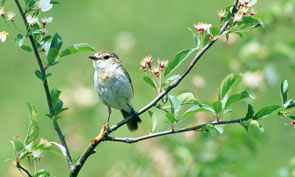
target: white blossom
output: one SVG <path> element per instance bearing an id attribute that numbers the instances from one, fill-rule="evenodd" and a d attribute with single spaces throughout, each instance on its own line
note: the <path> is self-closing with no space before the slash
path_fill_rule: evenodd
<path id="1" fill-rule="evenodd" d="M 210 24 L 200 22 L 196 25 L 194 25 L 194 27 L 197 31 L 197 32 L 201 33 L 205 30 L 207 30 L 208 34 L 210 33 L 210 28 L 213 26 Z"/>
<path id="2" fill-rule="evenodd" d="M 41 10 L 43 12 L 49 11 L 53 6 L 53 4 L 50 4 L 50 1 L 52 0 L 41 0 L 37 2 L 37 10 Z"/>
<path id="3" fill-rule="evenodd" d="M 1 42 L 5 42 L 7 37 L 9 34 L 9 33 L 5 31 L 1 31 L 3 32 L 0 32 L 0 38 Z"/>
<path id="4" fill-rule="evenodd" d="M 52 22 L 53 20 L 53 18 L 51 17 L 43 17 L 45 18 L 41 18 L 41 21 L 43 25 L 45 25 Z"/>
<path id="5" fill-rule="evenodd" d="M 9 21 L 13 21 L 16 15 L 17 14 L 11 11 L 9 12 L 7 12 L 7 20 Z"/>
<path id="6" fill-rule="evenodd" d="M 27 22 L 31 25 L 35 25 L 33 24 L 38 23 L 38 17 L 29 15 L 27 17 Z"/>
<path id="7" fill-rule="evenodd" d="M 235 23 L 241 21 L 243 16 L 243 14 L 242 13 L 239 13 L 235 14 L 233 22 Z"/>

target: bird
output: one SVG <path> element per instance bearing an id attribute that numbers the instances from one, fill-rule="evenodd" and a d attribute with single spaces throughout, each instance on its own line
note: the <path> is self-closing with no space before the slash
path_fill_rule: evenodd
<path id="1" fill-rule="evenodd" d="M 136 113 L 133 108 L 133 100 L 134 92 L 133 87 L 130 76 L 123 66 L 119 58 L 115 53 L 108 51 L 101 51 L 96 53 L 92 56 L 88 57 L 93 60 L 93 66 L 95 70 L 94 75 L 94 85 L 97 92 L 98 96 L 103 103 L 108 107 L 108 111 L 107 126 L 109 131 L 109 122 L 112 111 L 112 108 L 120 110 L 123 117 L 125 119 L 130 116 L 134 116 L 126 123 L 129 130 L 134 131 L 138 129 L 138 124 L 141 120 Z"/>

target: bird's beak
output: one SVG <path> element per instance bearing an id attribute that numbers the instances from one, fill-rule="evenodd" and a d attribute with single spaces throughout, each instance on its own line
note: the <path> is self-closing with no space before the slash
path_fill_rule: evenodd
<path id="1" fill-rule="evenodd" d="M 95 56 L 89 56 L 88 58 L 92 59 L 93 60 L 97 59 L 96 58 Z"/>

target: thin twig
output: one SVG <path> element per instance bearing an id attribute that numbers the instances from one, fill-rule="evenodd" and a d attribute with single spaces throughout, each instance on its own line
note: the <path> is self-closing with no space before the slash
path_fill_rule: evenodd
<path id="1" fill-rule="evenodd" d="M 25 172 L 28 176 L 29 177 L 33 177 L 28 170 L 21 166 L 20 163 L 16 163 L 16 167 L 21 170 Z"/>
<path id="2" fill-rule="evenodd" d="M 29 35 L 29 38 L 36 58 L 42 75 L 44 79 L 43 82 L 43 86 L 45 91 L 48 108 L 50 113 L 50 117 L 54 117 L 55 115 L 54 109 L 53 108 L 50 94 L 49 90 L 48 83 L 47 79 L 45 78 L 46 74 L 42 61 L 35 43 L 34 39 L 32 35 Z M 66 143 L 65 138 L 59 127 L 58 123 L 55 121 L 53 121 L 54 127 L 57 133 L 62 144 L 65 148 L 66 149 L 66 153 L 68 164 L 70 169 L 74 167 L 74 165 L 68 148 Z M 19 0 L 15 0 L 15 2 L 22 17 L 24 23 L 28 32 L 29 32 L 28 24 L 26 18 L 25 13 L 22 8 L 20 3 Z"/>
<path id="3" fill-rule="evenodd" d="M 179 84 L 191 70 L 195 65 L 201 57 L 216 41 L 217 40 L 212 40 L 200 50 L 192 60 L 191 62 L 184 72 L 175 80 L 161 93 L 158 95 L 149 103 L 137 112 L 136 114 L 139 115 L 145 112 L 157 104 L 158 101 L 160 100 Z M 95 152 L 94 150 L 101 141 L 100 141 L 96 144 L 92 144 L 90 143 L 77 161 L 77 162 L 74 168 L 70 173 L 71 173 L 73 177 L 76 177 L 86 161 L 90 155 L 94 153 Z M 229 24 L 231 18 L 237 10 L 239 0 L 235 0 L 234 3 L 232 11 L 228 18 L 224 24 L 221 29 L 221 32 L 218 34 L 216 39 L 223 34 L 226 30 Z M 120 127 L 127 123 L 130 119 L 134 117 L 133 114 L 125 119 L 119 122 L 111 127 L 108 133 L 108 135 L 119 128 Z M 162 135 L 161 135 L 156 135 L 153 137 L 162 136 Z M 169 132 L 165 132 L 163 135 L 165 135 Z"/>
<path id="4" fill-rule="evenodd" d="M 239 123 L 247 119 L 243 118 L 240 118 L 238 119 L 222 121 L 215 121 L 210 123 L 198 125 L 192 127 L 170 130 L 154 133 L 134 138 L 128 137 L 122 137 L 124 138 L 118 137 L 111 137 L 107 136 L 102 140 L 107 141 L 112 141 L 128 143 L 130 144 L 133 143 L 148 139 L 161 136 L 173 134 L 185 132 L 190 131 L 194 131 L 202 128 L 210 124 L 213 125 L 231 124 L 235 123 Z"/>

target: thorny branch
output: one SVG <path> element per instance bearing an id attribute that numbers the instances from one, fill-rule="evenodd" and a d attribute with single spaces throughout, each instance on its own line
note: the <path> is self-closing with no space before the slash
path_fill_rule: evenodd
<path id="1" fill-rule="evenodd" d="M 140 115 L 142 114 L 157 104 L 157 102 L 170 92 L 173 88 L 177 87 L 181 81 L 182 81 L 195 65 L 206 51 L 216 42 L 216 40 L 212 40 L 206 45 L 198 52 L 184 72 L 174 81 L 161 93 L 149 103 L 141 109 L 135 114 Z M 109 137 L 110 134 L 128 122 L 133 116 L 129 116 L 129 117 L 112 126 L 110 130 L 103 140 L 110 141 L 117 141 L 129 143 L 132 143 L 151 138 L 170 134 L 177 133 L 199 129 L 208 124 L 204 124 L 192 127 L 174 130 L 169 130 L 152 134 L 146 135 L 141 137 L 133 138 L 123 138 Z M 70 172 L 70 176 L 76 177 L 88 158 L 91 154 L 95 153 L 95 149 L 102 141 L 94 143 L 94 144 L 90 143 L 81 155 L 77 161 L 74 167 Z M 238 4 L 239 0 L 235 0 L 234 3 L 231 14 L 229 16 L 222 27 L 220 32 L 215 39 L 219 37 L 224 34 L 229 24 L 231 17 L 233 17 L 235 12 L 237 12 Z M 232 120 L 234 122 L 228 121 L 212 122 L 213 125 L 220 124 L 236 123 L 244 120 L 244 118 L 240 119 Z"/>

